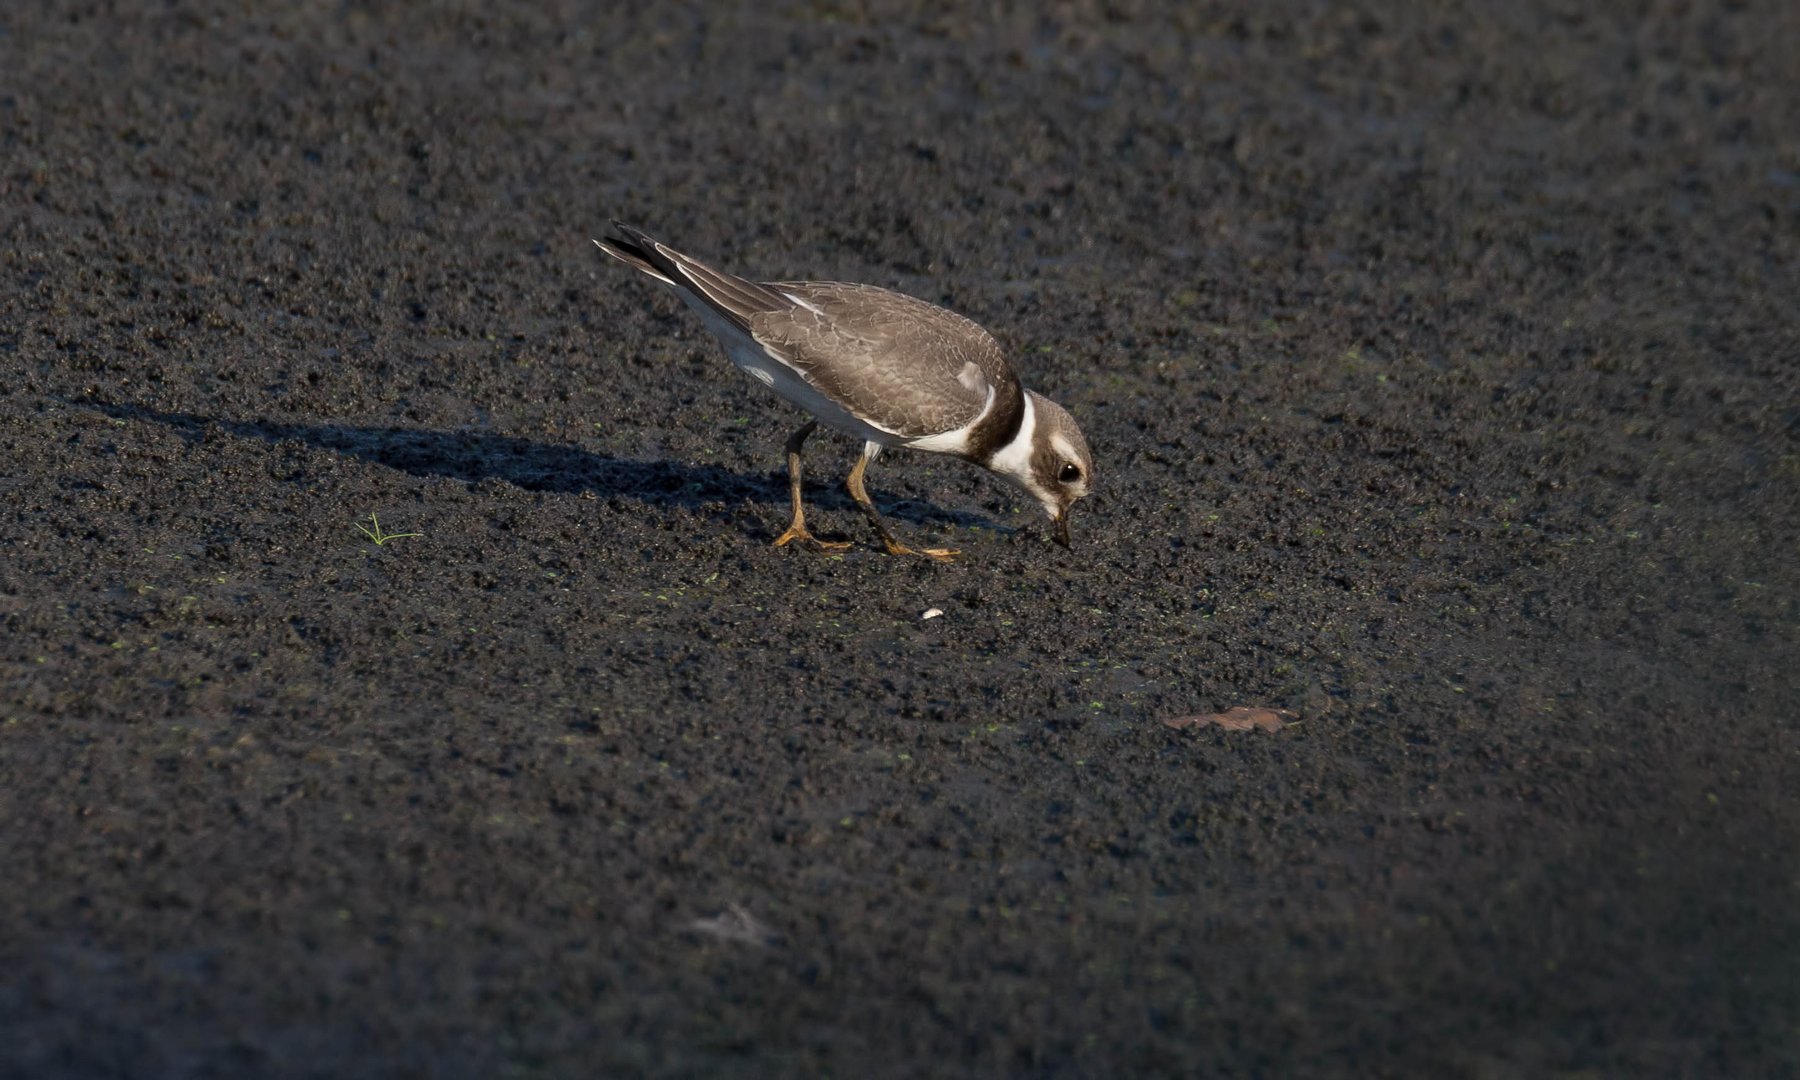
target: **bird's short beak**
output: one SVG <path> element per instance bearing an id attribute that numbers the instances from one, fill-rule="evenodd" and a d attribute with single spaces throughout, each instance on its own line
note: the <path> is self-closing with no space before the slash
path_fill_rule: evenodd
<path id="1" fill-rule="evenodd" d="M 1053 520 L 1054 529 L 1053 536 L 1056 542 L 1065 548 L 1069 548 L 1071 544 L 1070 540 L 1068 510 L 1066 509 Z"/>

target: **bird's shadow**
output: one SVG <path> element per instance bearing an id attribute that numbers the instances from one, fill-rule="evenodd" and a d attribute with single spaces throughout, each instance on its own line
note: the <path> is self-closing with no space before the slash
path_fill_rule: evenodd
<path id="1" fill-rule="evenodd" d="M 93 409 L 117 420 L 158 422 L 196 440 L 216 431 L 273 444 L 291 440 L 418 476 L 439 476 L 471 483 L 493 478 L 533 491 L 632 499 L 652 506 L 670 506 L 716 514 L 719 502 L 768 503 L 785 512 L 789 489 L 784 473 L 743 474 L 716 466 L 617 458 L 573 447 L 478 431 L 438 431 L 415 428 L 290 423 L 261 420 L 236 420 L 90 400 L 69 403 Z M 942 509 L 914 500 L 902 500 L 882 507 L 884 515 L 926 526 L 987 529 L 1006 534 L 1017 530 L 978 513 Z M 806 496 L 809 506 L 854 510 L 854 505 L 841 491 L 810 484 Z"/>

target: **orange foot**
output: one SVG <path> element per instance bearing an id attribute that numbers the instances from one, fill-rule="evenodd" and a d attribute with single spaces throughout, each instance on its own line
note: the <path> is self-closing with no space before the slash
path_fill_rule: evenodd
<path id="1" fill-rule="evenodd" d="M 890 543 L 887 547 L 887 552 L 891 555 L 915 555 L 929 558 L 941 562 L 950 562 L 961 553 L 957 550 L 938 548 L 913 549 L 897 543 Z"/>
<path id="2" fill-rule="evenodd" d="M 775 542 L 773 546 L 782 547 L 792 543 L 811 551 L 830 552 L 844 551 L 851 548 L 852 544 L 848 542 L 831 542 L 819 540 L 802 524 L 791 525 Z"/>

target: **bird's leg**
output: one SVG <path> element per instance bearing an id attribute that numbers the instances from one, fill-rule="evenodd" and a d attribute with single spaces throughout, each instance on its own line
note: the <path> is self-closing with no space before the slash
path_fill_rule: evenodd
<path id="1" fill-rule="evenodd" d="M 851 545 L 846 542 L 828 542 L 819 540 L 811 534 L 805 523 L 802 499 L 802 446 L 817 426 L 817 420 L 812 420 L 791 435 L 786 445 L 793 513 L 791 525 L 773 544 L 778 547 L 794 542 L 811 550 L 835 551 L 848 549 Z"/>
<path id="2" fill-rule="evenodd" d="M 869 443 L 848 477 L 847 485 L 851 495 L 863 510 L 881 539 L 888 554 L 893 555 L 920 555 L 940 561 L 949 561 L 959 552 L 940 548 L 912 549 L 897 542 L 892 536 L 867 492 L 864 483 L 864 474 L 869 463 L 879 451 L 879 444 Z"/>

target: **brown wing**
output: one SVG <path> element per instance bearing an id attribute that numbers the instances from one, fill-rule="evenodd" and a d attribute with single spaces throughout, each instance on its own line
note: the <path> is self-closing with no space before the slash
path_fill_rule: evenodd
<path id="1" fill-rule="evenodd" d="M 881 428 L 907 438 L 919 438 L 962 427 L 980 415 L 991 397 L 1004 403 L 1020 392 L 1017 379 L 993 338 L 976 323 L 935 305 L 874 286 L 819 282 L 777 282 L 764 286 L 798 302 L 789 306 L 757 313 L 749 320 L 752 337 L 823 392 Z"/>
<path id="2" fill-rule="evenodd" d="M 654 240 L 639 230 L 614 221 L 615 235 L 597 243 L 609 254 L 701 299 L 821 392 L 875 426 L 904 438 L 921 438 L 962 427 L 980 415 L 990 399 L 1008 404 L 1023 391 L 994 339 L 976 323 L 936 305 L 874 286 L 824 282 L 757 283 L 719 271 Z"/>

